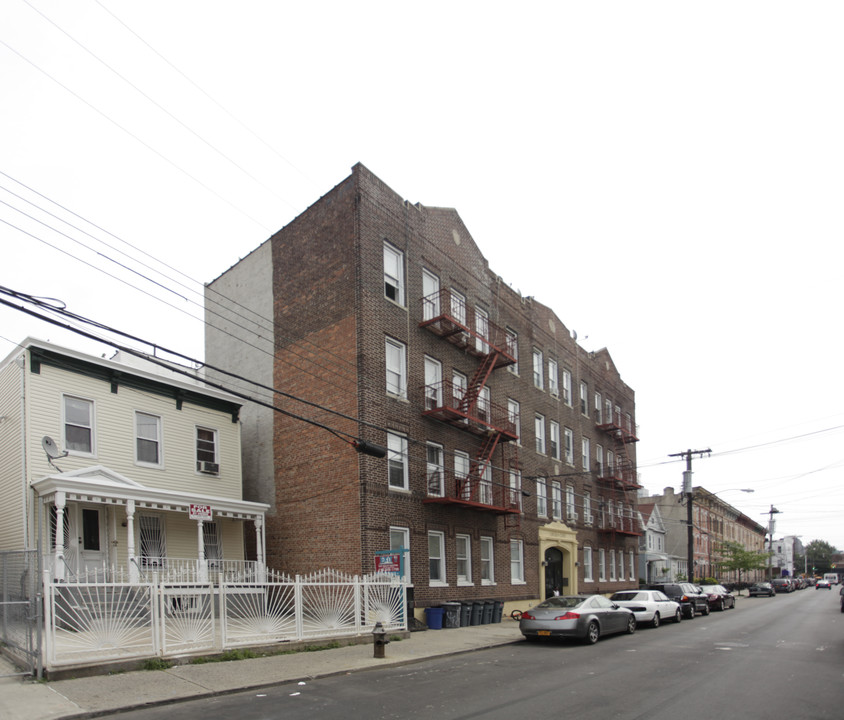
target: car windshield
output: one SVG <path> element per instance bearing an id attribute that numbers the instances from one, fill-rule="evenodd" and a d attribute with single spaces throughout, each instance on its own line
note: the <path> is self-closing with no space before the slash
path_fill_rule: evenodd
<path id="1" fill-rule="evenodd" d="M 540 608 L 573 608 L 578 606 L 584 602 L 586 598 L 582 596 L 558 596 L 558 597 L 550 597 L 535 607 Z"/>
<path id="2" fill-rule="evenodd" d="M 703 591 L 709 593 L 723 593 L 727 591 L 721 586 L 715 585 L 707 585 L 702 587 Z"/>
<path id="3" fill-rule="evenodd" d="M 627 591 L 625 592 L 615 592 L 609 599 L 613 601 L 645 601 L 649 599 L 648 593 L 633 591 Z"/>

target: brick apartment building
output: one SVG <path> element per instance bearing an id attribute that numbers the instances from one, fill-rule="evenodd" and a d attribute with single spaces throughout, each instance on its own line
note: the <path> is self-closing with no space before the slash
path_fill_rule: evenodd
<path id="1" fill-rule="evenodd" d="M 586 352 L 550 308 L 516 292 L 493 272 L 455 210 L 410 204 L 359 163 L 353 173 L 272 237 L 206 287 L 206 362 L 267 386 L 260 397 L 283 411 L 251 403 L 243 409 L 244 498 L 271 504 L 266 520 L 267 565 L 293 574 L 327 567 L 351 573 L 372 573 L 377 552 L 408 547 L 405 569 L 418 608 L 453 600 L 496 599 L 521 605 L 554 592 L 608 592 L 637 585 L 638 517 L 636 510 L 635 412 L 633 391 L 622 381 L 608 351 Z M 386 459 L 354 451 L 354 437 L 388 448 Z"/>

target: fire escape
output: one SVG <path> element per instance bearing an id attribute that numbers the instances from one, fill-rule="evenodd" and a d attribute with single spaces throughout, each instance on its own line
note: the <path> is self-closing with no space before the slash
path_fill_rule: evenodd
<path id="1" fill-rule="evenodd" d="M 423 415 L 443 422 L 480 438 L 480 447 L 464 473 L 442 468 L 434 472 L 429 469 L 427 503 L 452 504 L 504 515 L 507 525 L 517 524 L 521 510 L 521 486 L 510 485 L 510 477 L 502 478 L 500 470 L 493 470 L 493 459 L 497 450 L 501 459 L 498 466 L 517 472 L 519 465 L 516 447 L 509 444 L 518 440 L 516 422 L 508 415 L 508 409 L 491 402 L 487 382 L 494 370 L 516 363 L 512 339 L 502 330 L 476 311 L 467 316 L 469 309 L 462 298 L 445 289 L 423 298 L 423 319 L 419 325 L 478 359 L 479 363 L 473 375 L 465 384 L 444 379 L 424 386 L 425 405 Z"/>
<path id="2" fill-rule="evenodd" d="M 639 441 L 629 414 L 622 415 L 619 406 L 614 408 L 608 401 L 601 414 L 596 420 L 596 428 L 609 436 L 612 456 L 607 455 L 607 461 L 599 470 L 597 481 L 604 489 L 604 497 L 598 530 L 602 532 L 627 536 L 640 536 L 643 531 L 633 511 L 635 503 L 628 498 L 628 491 L 634 494 L 640 487 L 635 467 L 629 452 L 629 445 Z"/>

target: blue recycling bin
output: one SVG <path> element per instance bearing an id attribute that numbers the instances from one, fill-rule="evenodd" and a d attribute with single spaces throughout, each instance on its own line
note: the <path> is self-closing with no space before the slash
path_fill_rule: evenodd
<path id="1" fill-rule="evenodd" d="M 429 629 L 433 630 L 442 629 L 443 625 L 443 607 L 430 607 L 425 609 L 426 623 Z"/>

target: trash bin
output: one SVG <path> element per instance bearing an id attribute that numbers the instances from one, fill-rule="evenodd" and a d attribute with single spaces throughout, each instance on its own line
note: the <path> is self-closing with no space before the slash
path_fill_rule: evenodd
<path id="1" fill-rule="evenodd" d="M 494 606 L 493 609 L 493 614 L 492 623 L 501 623 L 502 619 L 503 609 L 503 601 L 493 601 Z"/>
<path id="2" fill-rule="evenodd" d="M 463 602 L 461 605 L 461 616 L 460 621 L 461 627 L 469 626 L 471 621 L 472 606 L 472 602 Z"/>
<path id="3" fill-rule="evenodd" d="M 477 602 L 473 602 L 472 607 L 470 623 L 473 626 L 481 624 L 484 606 L 484 604 L 476 601 Z"/>
<path id="4" fill-rule="evenodd" d="M 451 629 L 460 627 L 461 609 L 461 603 L 451 601 L 443 603 L 443 609 L 444 613 L 443 618 L 443 627 Z"/>
<path id="5" fill-rule="evenodd" d="M 442 629 L 443 617 L 443 607 L 430 607 L 425 609 L 426 622 L 430 630 L 438 629 Z"/>
<path id="6" fill-rule="evenodd" d="M 494 605 L 493 601 L 489 600 L 484 602 L 483 617 L 481 624 L 490 624 L 492 620 Z"/>

